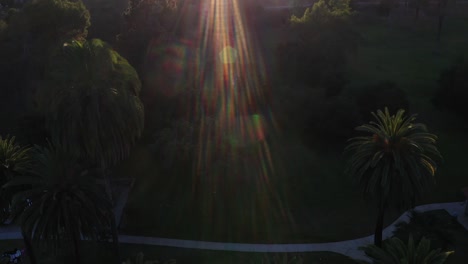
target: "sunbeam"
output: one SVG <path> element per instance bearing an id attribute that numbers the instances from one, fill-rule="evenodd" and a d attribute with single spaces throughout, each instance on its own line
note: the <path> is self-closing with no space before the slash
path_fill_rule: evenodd
<path id="1" fill-rule="evenodd" d="M 273 221 L 292 224 L 292 220 L 282 202 L 280 191 L 271 182 L 278 170 L 279 160 L 275 160 L 271 152 L 274 131 L 273 120 L 270 108 L 269 88 L 265 85 L 267 78 L 261 51 L 257 46 L 255 36 L 249 26 L 247 18 L 242 10 L 242 3 L 237 0 L 204 0 L 199 2 L 200 17 L 198 24 L 198 41 L 195 45 L 199 53 L 199 60 L 193 74 L 201 76 L 199 84 L 202 89 L 199 97 L 193 102 L 199 110 L 195 118 L 201 122 L 196 163 L 196 171 L 193 186 L 194 197 L 200 197 L 200 201 L 205 209 L 202 216 L 213 230 L 201 232 L 218 232 L 225 233 L 228 239 L 242 240 L 242 234 L 251 234 L 266 237 L 276 232 L 269 229 Z"/>

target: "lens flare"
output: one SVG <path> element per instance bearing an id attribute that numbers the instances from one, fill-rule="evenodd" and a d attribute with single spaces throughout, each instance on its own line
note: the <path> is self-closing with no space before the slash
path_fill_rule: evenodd
<path id="1" fill-rule="evenodd" d="M 153 71 L 145 81 L 169 97 L 178 95 L 186 89 L 191 89 L 195 91 L 186 104 L 187 118 L 197 125 L 197 138 L 192 186 L 192 203 L 200 204 L 193 217 L 201 218 L 195 223 L 200 223 L 200 238 L 224 237 L 224 241 L 244 241 L 247 236 L 249 240 L 260 238 L 268 240 L 278 239 L 278 224 L 284 230 L 293 227 L 293 222 L 289 212 L 283 203 L 284 196 L 278 188 L 282 183 L 280 161 L 273 153 L 275 128 L 273 116 L 270 108 L 271 93 L 261 51 L 256 39 L 255 28 L 243 10 L 242 0 L 201 0 L 184 7 L 187 12 L 183 39 L 166 41 L 162 44 L 156 41 L 150 47 L 148 55 L 159 63 L 148 63 L 147 67 Z"/>

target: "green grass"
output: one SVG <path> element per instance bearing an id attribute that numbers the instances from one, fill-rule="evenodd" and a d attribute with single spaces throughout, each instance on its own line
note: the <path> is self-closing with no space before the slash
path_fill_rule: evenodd
<path id="1" fill-rule="evenodd" d="M 267 180 L 252 176 L 250 181 L 237 181 L 221 177 L 204 182 L 198 187 L 202 192 L 194 193 L 192 187 L 195 180 L 187 167 L 186 171 L 168 172 L 161 169 L 157 158 L 152 156 L 144 146 L 137 147 L 131 158 L 118 169 L 119 173 L 136 175 L 138 181 L 131 195 L 127 210 L 127 224 L 123 230 L 130 233 L 156 236 L 217 241 L 257 242 L 330 242 L 356 238 L 372 234 L 376 215 L 373 203 L 364 201 L 359 191 L 350 179 L 343 175 L 344 159 L 340 150 L 329 150 L 325 147 L 307 144 L 300 139 L 301 132 L 289 130 L 271 140 L 270 150 L 277 170 Z M 435 43 L 435 31 L 429 21 L 422 21 L 417 26 L 388 26 L 385 22 L 377 21 L 357 25 L 364 38 L 359 51 L 352 59 L 349 69 L 350 85 L 343 93 L 348 96 L 355 94 L 361 85 L 382 80 L 393 80 L 407 93 L 411 104 L 411 112 L 419 114 L 419 121 L 426 123 L 430 131 L 440 136 L 439 147 L 445 160 L 437 175 L 438 186 L 429 193 L 422 203 L 454 201 L 460 188 L 468 185 L 468 169 L 465 165 L 465 151 L 468 145 L 466 124 L 452 114 L 436 110 L 430 102 L 440 71 L 450 65 L 459 54 L 468 54 L 468 37 L 465 33 L 468 28 L 468 20 L 464 18 L 448 18 L 441 44 Z M 274 29 L 263 32 L 265 52 L 273 53 L 274 48 Z M 388 212 L 386 223 L 391 223 L 398 216 L 399 212 Z M 218 193 L 214 194 L 214 181 L 218 181 Z M 268 63 L 276 63 L 270 58 Z"/>
<path id="2" fill-rule="evenodd" d="M 392 80 L 407 93 L 410 103 L 410 112 L 419 114 L 420 122 L 427 124 L 430 131 L 439 136 L 439 148 L 445 160 L 439 171 L 437 188 L 427 198 L 424 202 L 440 202 L 453 201 L 457 192 L 462 187 L 468 185 L 468 180 L 465 176 L 468 171 L 464 163 L 464 150 L 468 145 L 466 138 L 467 128 L 463 121 L 451 113 L 437 110 L 431 103 L 437 84 L 440 72 L 450 66 L 460 54 L 468 57 L 468 37 L 462 33 L 468 26 L 468 18 L 464 17 L 449 17 L 446 21 L 444 34 L 440 43 L 435 42 L 435 30 L 424 28 L 417 34 L 413 34 L 415 29 L 386 27 L 381 24 L 365 25 L 360 25 L 361 31 L 366 32 L 365 37 L 366 41 L 361 47 L 359 52 L 350 65 L 351 86 L 357 87 L 363 83 L 370 83 L 385 80 Z M 356 91 L 348 90 L 349 94 Z"/>

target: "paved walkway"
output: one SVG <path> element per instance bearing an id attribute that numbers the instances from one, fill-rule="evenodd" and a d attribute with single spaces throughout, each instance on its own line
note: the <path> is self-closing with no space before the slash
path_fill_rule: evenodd
<path id="1" fill-rule="evenodd" d="M 119 235 L 119 243 L 152 245 L 194 249 L 213 250 L 235 251 L 244 252 L 300 252 L 329 251 L 342 254 L 358 260 L 369 260 L 362 251 L 357 248 L 373 243 L 373 235 L 357 239 L 337 242 L 325 243 L 295 244 L 257 244 L 229 243 L 200 241 L 173 239 L 153 237 Z M 452 215 L 457 215 L 457 219 L 468 231 L 468 217 L 463 215 L 464 209 L 464 204 L 459 202 L 445 203 L 422 205 L 415 208 L 416 211 L 422 212 L 443 209 Z M 22 239 L 19 227 L 15 226 L 0 227 L 0 240 L 15 239 Z M 410 218 L 410 211 L 407 211 L 383 231 L 383 239 L 391 237 L 395 228 L 396 223 L 404 221 L 408 222 Z"/>

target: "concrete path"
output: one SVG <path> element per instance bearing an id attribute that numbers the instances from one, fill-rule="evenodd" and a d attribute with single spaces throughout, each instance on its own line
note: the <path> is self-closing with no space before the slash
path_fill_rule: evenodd
<path id="1" fill-rule="evenodd" d="M 247 252 L 301 252 L 330 251 L 349 256 L 354 259 L 367 261 L 369 260 L 362 251 L 357 248 L 373 243 L 373 235 L 357 239 L 351 240 L 327 243 L 291 244 L 259 244 L 229 243 L 200 241 L 173 239 L 153 237 L 119 235 L 119 243 L 138 244 L 196 249 Z M 446 203 L 432 204 L 417 206 L 415 210 L 421 212 L 443 209 L 452 215 L 457 216 L 457 220 L 468 230 L 468 217 L 463 215 L 465 203 L 455 202 L 453 203 Z M 0 227 L 0 240 L 15 239 L 22 239 L 19 227 L 15 226 Z M 383 231 L 383 239 L 391 237 L 395 229 L 396 224 L 403 221 L 408 222 L 410 218 L 411 212 L 407 211 Z"/>

